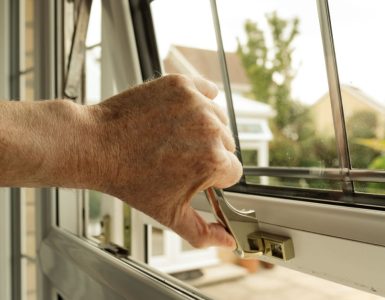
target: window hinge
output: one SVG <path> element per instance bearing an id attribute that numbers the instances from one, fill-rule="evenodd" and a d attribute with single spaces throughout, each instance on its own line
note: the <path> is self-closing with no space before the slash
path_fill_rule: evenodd
<path id="1" fill-rule="evenodd" d="M 205 192 L 214 214 L 219 223 L 221 223 L 234 238 L 236 242 L 235 254 L 246 259 L 255 259 L 263 255 L 272 257 L 286 261 L 294 258 L 294 246 L 291 238 L 260 231 L 259 227 L 259 223 L 256 217 L 255 211 L 238 210 L 231 206 L 225 198 L 222 190 L 213 188 L 209 188 Z"/>

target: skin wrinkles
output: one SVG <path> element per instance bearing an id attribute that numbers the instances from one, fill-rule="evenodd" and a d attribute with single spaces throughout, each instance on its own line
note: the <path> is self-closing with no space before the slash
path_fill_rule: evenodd
<path id="1" fill-rule="evenodd" d="M 202 78 L 173 74 L 150 81 L 127 90 L 96 105 L 84 106 L 68 101 L 44 101 L 32 104 L 0 105 L 0 169 L 6 171 L 0 173 L 0 186 L 52 186 L 93 189 L 116 197 L 148 215 L 173 230 L 196 247 L 205 247 L 213 245 L 234 247 L 234 240 L 220 224 L 207 224 L 191 206 L 191 198 L 198 192 L 211 186 L 222 187 L 231 186 L 239 180 L 243 169 L 233 152 L 236 146 L 227 125 L 228 120 L 225 114 L 210 101 L 219 93 L 216 86 Z"/>

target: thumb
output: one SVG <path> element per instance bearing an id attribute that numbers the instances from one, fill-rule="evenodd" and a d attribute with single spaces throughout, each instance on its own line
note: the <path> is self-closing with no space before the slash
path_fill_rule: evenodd
<path id="1" fill-rule="evenodd" d="M 183 238 L 189 242 L 193 247 L 199 248 L 203 248 L 211 246 L 218 246 L 229 247 L 235 250 L 236 244 L 234 238 L 230 235 L 222 225 L 218 223 L 208 223 L 190 206 L 184 211 L 183 216 L 179 217 L 179 222 L 173 226 L 173 230 Z"/>

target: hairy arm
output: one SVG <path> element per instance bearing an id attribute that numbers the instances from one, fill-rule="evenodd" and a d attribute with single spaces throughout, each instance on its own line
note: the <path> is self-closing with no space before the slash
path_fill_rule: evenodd
<path id="1" fill-rule="evenodd" d="M 196 247 L 216 245 L 234 246 L 234 241 L 220 224 L 207 224 L 190 205 L 193 194 L 212 186 L 222 188 L 230 186 L 239 180 L 243 169 L 234 154 L 235 146 L 231 133 L 227 127 L 227 117 L 210 101 L 217 95 L 217 88 L 211 83 L 201 78 L 192 78 L 176 75 L 169 75 L 133 88 L 93 106 L 83 106 L 67 101 L 60 100 L 29 103 L 4 102 L 0 104 L 0 186 L 59 187 L 94 189 L 117 197 L 169 227 Z"/>
<path id="2" fill-rule="evenodd" d="M 85 187 L 91 183 L 84 177 L 84 166 L 80 165 L 84 162 L 84 157 L 92 137 L 96 137 L 95 131 L 96 127 L 88 110 L 84 107 L 67 100 L 53 100 L 37 102 L 0 102 L 0 185 L 14 187 L 18 186 L 31 187 L 45 187 L 49 186 L 72 187 Z"/>

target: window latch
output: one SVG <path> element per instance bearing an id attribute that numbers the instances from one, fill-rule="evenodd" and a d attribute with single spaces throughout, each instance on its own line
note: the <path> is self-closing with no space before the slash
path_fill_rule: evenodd
<path id="1" fill-rule="evenodd" d="M 233 236 L 236 242 L 236 248 L 233 252 L 238 256 L 247 259 L 255 259 L 263 255 L 272 257 L 286 261 L 294 258 L 294 250 L 293 243 L 291 238 L 260 231 L 259 224 L 254 210 L 238 210 L 231 205 L 225 198 L 222 189 L 210 188 L 205 191 L 205 194 L 210 204 L 217 221 L 224 226 L 229 233 Z"/>

